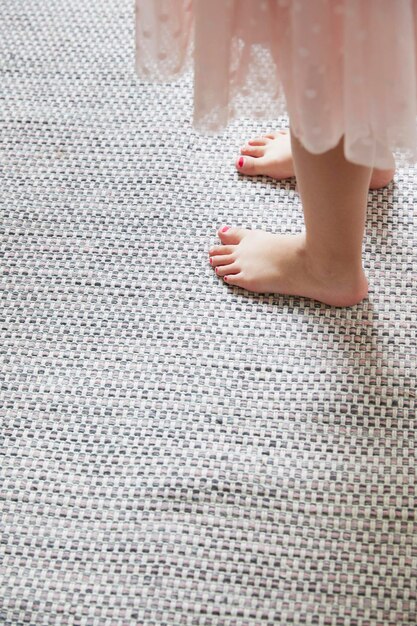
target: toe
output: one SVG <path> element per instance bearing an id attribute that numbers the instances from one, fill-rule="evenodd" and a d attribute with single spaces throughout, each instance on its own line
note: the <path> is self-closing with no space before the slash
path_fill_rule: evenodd
<path id="1" fill-rule="evenodd" d="M 254 176 L 260 174 L 260 170 L 262 167 L 263 159 L 260 160 L 256 158 L 249 156 L 242 157 L 236 160 L 236 166 L 239 172 L 246 175 L 250 175 Z"/>
<path id="2" fill-rule="evenodd" d="M 226 275 L 231 275 L 239 273 L 241 270 L 240 266 L 235 260 L 235 262 L 225 265 L 217 266 L 215 269 L 216 274 L 220 277 L 224 277 Z"/>
<path id="3" fill-rule="evenodd" d="M 268 136 L 264 136 L 262 137 L 258 137 L 251 139 L 247 142 L 247 145 L 252 146 L 263 146 L 270 142 L 270 138 L 266 137 Z"/>
<path id="4" fill-rule="evenodd" d="M 213 267 L 217 267 L 221 265 L 227 265 L 233 263 L 235 259 L 235 256 L 231 254 L 224 254 L 220 255 L 217 255 L 210 258 L 210 262 Z"/>
<path id="5" fill-rule="evenodd" d="M 214 246 L 210 248 L 209 252 L 209 256 L 224 255 L 228 255 L 232 254 L 236 246 L 232 245 L 224 245 L 226 246 L 220 245 L 222 246 Z"/>
<path id="6" fill-rule="evenodd" d="M 241 154 L 246 155 L 248 155 L 254 157 L 260 157 L 264 156 L 265 152 L 265 145 L 257 145 L 253 146 L 249 145 L 247 145 L 241 148 Z"/>
<path id="7" fill-rule="evenodd" d="M 246 234 L 247 229 L 235 227 L 224 226 L 219 229 L 217 234 L 224 245 L 231 244 L 238 244 Z"/>
<path id="8" fill-rule="evenodd" d="M 228 284 L 237 286 L 241 287 L 245 287 L 244 278 L 242 272 L 237 272 L 239 273 L 234 273 L 228 274 L 223 276 L 223 280 Z"/>
<path id="9" fill-rule="evenodd" d="M 279 130 L 274 132 L 268 133 L 265 137 L 272 140 L 277 138 L 283 135 L 287 135 L 289 131 L 287 130 L 289 129 L 281 129 Z"/>

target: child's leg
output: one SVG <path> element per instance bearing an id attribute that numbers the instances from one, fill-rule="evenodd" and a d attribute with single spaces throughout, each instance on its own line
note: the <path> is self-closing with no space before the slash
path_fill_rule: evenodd
<path id="1" fill-rule="evenodd" d="M 211 262 L 217 274 L 231 284 L 257 292 L 278 293 L 307 296 L 335 306 L 348 306 L 358 303 L 367 295 L 367 282 L 362 267 L 362 247 L 368 191 L 372 169 L 350 163 L 344 157 L 342 140 L 337 147 L 323 154 L 314 155 L 305 150 L 296 138 L 292 136 L 292 147 L 295 167 L 305 218 L 306 231 L 297 235 L 278 235 L 259 230 L 231 228 L 224 232 L 220 228 L 218 233 L 223 245 L 213 247 L 210 251 Z"/>
<path id="2" fill-rule="evenodd" d="M 362 262 L 362 247 L 365 225 L 368 190 L 372 169 L 354 164 L 345 159 L 343 149 L 343 137 L 336 148 L 320 155 L 313 155 L 306 150 L 295 136 L 291 133 L 291 143 L 293 152 L 295 169 L 298 180 L 298 187 L 302 202 L 306 229 L 305 245 L 307 254 L 319 275 L 352 277 L 355 281 L 363 277 Z"/>
<path id="3" fill-rule="evenodd" d="M 241 154 L 236 160 L 236 166 L 239 172 L 243 174 L 252 176 L 261 175 L 269 176 L 275 179 L 280 180 L 291 177 L 295 175 L 291 144 L 290 134 L 288 130 L 282 130 L 249 140 L 247 144 L 240 150 Z M 395 173 L 395 168 L 387 170 L 373 169 L 370 185 L 370 189 L 377 189 L 388 185 L 391 181 Z"/>

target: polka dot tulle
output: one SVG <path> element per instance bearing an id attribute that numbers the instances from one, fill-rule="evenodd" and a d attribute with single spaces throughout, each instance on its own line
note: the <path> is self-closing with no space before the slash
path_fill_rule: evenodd
<path id="1" fill-rule="evenodd" d="M 136 65 L 140 78 L 153 81 L 174 79 L 186 69 L 191 60 L 194 65 L 194 126 L 201 131 L 219 132 L 232 120 L 240 117 L 275 118 L 288 111 L 293 129 L 308 151 L 321 153 L 335 146 L 344 134 L 345 156 L 356 163 L 387 169 L 393 166 L 393 152 L 412 162 L 417 161 L 417 89 L 416 50 L 417 0 L 136 0 Z"/>

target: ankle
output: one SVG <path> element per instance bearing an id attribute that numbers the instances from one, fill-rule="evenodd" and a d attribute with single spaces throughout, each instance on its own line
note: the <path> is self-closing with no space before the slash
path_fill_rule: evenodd
<path id="1" fill-rule="evenodd" d="M 306 271 L 311 276 L 311 280 L 327 286 L 332 286 L 336 293 L 342 294 L 346 295 L 347 299 L 353 303 L 358 302 L 364 298 L 368 292 L 368 282 L 364 272 L 361 257 L 349 255 L 333 254 L 320 254 L 305 245 L 301 250 Z"/>
<path id="2" fill-rule="evenodd" d="M 307 266 L 313 275 L 322 280 L 342 280 L 346 283 L 353 284 L 357 282 L 363 282 L 364 272 L 362 262 L 348 257 L 336 257 L 323 259 L 306 254 L 306 258 Z"/>
<path id="3" fill-rule="evenodd" d="M 363 277 L 364 274 L 361 255 L 357 254 L 345 253 L 339 250 L 320 250 L 304 241 L 302 248 L 302 252 L 307 270 L 319 278 L 328 279 L 340 277 L 341 278 L 354 280 Z"/>

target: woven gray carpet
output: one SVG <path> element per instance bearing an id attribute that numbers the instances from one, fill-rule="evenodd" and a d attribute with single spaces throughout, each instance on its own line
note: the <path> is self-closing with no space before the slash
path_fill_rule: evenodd
<path id="1" fill-rule="evenodd" d="M 214 275 L 206 254 L 223 222 L 295 233 L 302 228 L 302 212 L 293 180 L 280 185 L 265 178 L 241 179 L 234 169 L 233 159 L 244 139 L 283 123 L 235 122 L 222 136 L 196 135 L 191 128 L 192 84 L 190 77 L 171 85 L 143 85 L 135 78 L 133 3 L 127 0 L 2 0 L 0 27 L 1 62 L 0 121 L 1 177 L 1 383 L 0 624 L 9 625 L 274 626 L 278 625 L 369 626 L 417 624 L 416 390 L 417 304 L 417 189 L 415 168 L 401 169 L 390 187 L 370 194 L 364 259 L 371 286 L 370 298 L 350 309 L 336 309 L 306 299 L 253 294 L 228 286 Z"/>

